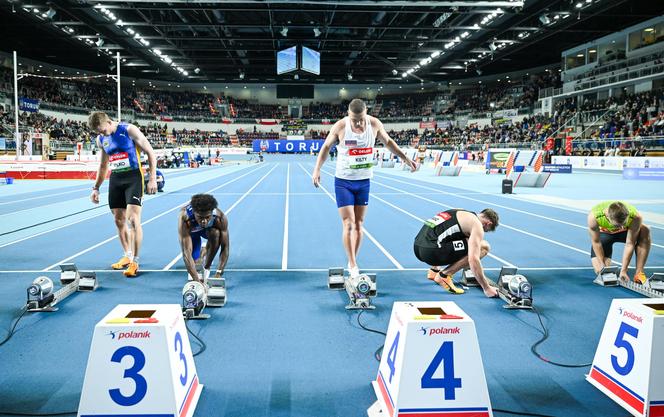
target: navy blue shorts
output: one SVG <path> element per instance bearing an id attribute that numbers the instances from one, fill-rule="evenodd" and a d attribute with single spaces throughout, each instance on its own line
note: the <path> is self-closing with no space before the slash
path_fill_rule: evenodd
<path id="1" fill-rule="evenodd" d="M 337 206 L 338 208 L 351 205 L 354 206 L 368 206 L 370 189 L 370 179 L 356 180 L 346 180 L 335 177 L 335 191 Z"/>
<path id="2" fill-rule="evenodd" d="M 190 234 L 192 242 L 192 256 L 194 260 L 198 260 L 201 254 L 202 238 L 208 239 L 207 232 L 204 228 L 203 230 L 196 232 Z"/>

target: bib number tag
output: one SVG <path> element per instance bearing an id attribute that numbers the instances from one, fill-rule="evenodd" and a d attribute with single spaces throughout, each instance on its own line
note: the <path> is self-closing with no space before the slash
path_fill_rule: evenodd
<path id="1" fill-rule="evenodd" d="M 373 164 L 372 160 L 373 148 L 354 148 L 349 150 L 349 166 L 351 169 L 355 169 L 372 168 Z"/>
<path id="2" fill-rule="evenodd" d="M 109 165 L 112 172 L 116 172 L 130 170 L 131 166 L 128 153 L 124 152 L 119 153 L 115 154 L 109 156 Z"/>
<path id="3" fill-rule="evenodd" d="M 429 219 L 425 222 L 429 227 L 434 228 L 439 225 L 446 221 L 451 219 L 451 215 L 445 212 L 441 212 L 436 215 L 430 219 Z"/>

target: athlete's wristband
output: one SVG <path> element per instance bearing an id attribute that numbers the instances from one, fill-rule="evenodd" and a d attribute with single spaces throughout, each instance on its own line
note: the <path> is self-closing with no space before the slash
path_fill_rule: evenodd
<path id="1" fill-rule="evenodd" d="M 94 186 L 93 185 L 92 190 L 97 191 L 99 191 L 99 187 Z"/>

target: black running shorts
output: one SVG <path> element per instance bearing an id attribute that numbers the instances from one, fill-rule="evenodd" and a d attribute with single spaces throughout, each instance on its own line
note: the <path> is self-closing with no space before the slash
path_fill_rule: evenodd
<path id="1" fill-rule="evenodd" d="M 129 171 L 116 173 L 112 173 L 110 177 L 108 202 L 111 209 L 121 208 L 123 209 L 130 205 L 142 206 L 143 189 L 144 185 L 142 172 L 138 169 Z"/>
<path id="2" fill-rule="evenodd" d="M 612 258 L 612 250 L 613 244 L 617 242 L 622 243 L 626 243 L 627 231 L 617 233 L 610 233 L 600 232 L 600 240 L 604 253 L 604 258 Z M 597 256 L 594 251 L 591 244 L 590 257 L 594 258 Z"/>

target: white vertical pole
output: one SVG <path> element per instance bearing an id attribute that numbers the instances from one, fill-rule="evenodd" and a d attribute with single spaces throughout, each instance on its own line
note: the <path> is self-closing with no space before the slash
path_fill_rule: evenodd
<path id="1" fill-rule="evenodd" d="M 120 122 L 121 118 L 121 92 L 120 69 L 120 52 L 117 52 L 116 57 L 116 74 L 117 80 L 116 78 L 117 90 L 117 121 Z"/>
<path id="2" fill-rule="evenodd" d="M 19 118 L 18 95 L 18 89 L 17 66 L 17 55 L 16 51 L 13 51 L 14 75 L 14 98 L 15 120 L 15 132 L 16 154 L 16 161 L 20 155 L 21 149 L 21 140 L 19 134 Z"/>

